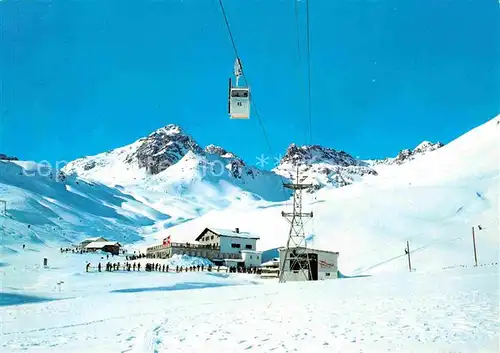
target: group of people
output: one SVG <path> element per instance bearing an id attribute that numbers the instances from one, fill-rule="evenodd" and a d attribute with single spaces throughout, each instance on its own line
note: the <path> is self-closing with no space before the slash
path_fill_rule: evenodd
<path id="1" fill-rule="evenodd" d="M 141 271 L 141 263 L 132 262 L 132 263 L 126 262 L 120 265 L 120 262 L 114 263 L 108 262 L 103 265 L 99 262 L 97 266 L 97 271 L 101 272 L 104 270 L 108 272 L 123 270 L 121 271 Z M 213 272 L 213 267 L 210 265 L 206 266 L 204 265 L 182 266 L 175 266 L 175 273 L 188 272 L 198 272 L 207 270 L 209 272 Z M 228 267 L 221 270 L 230 273 L 262 274 L 260 268 L 253 267 L 249 268 L 239 267 Z M 169 265 L 161 264 L 146 263 L 144 267 L 144 271 L 150 272 L 154 271 L 159 272 L 169 272 L 170 268 Z M 86 265 L 86 272 L 90 272 L 91 268 L 91 264 L 89 261 Z M 216 272 L 221 272 L 220 266 L 216 266 Z"/>
<path id="2" fill-rule="evenodd" d="M 261 275 L 261 269 L 256 267 L 247 267 L 249 268 L 243 267 L 236 267 L 232 266 L 234 267 L 229 267 L 229 272 L 232 273 L 240 273 L 257 274 Z"/>
<path id="3" fill-rule="evenodd" d="M 83 254 L 84 252 L 88 252 L 82 249 L 68 248 L 60 248 L 60 252 L 63 253 L 67 253 L 67 252 Z"/>
<path id="4" fill-rule="evenodd" d="M 126 260 L 129 261 L 129 260 L 131 261 L 143 258 L 146 258 L 146 255 L 144 254 L 134 254 L 132 255 L 128 255 L 126 256 Z"/>
<path id="5" fill-rule="evenodd" d="M 132 267 L 130 263 L 123 263 L 121 267 L 119 262 L 115 263 L 107 262 L 103 267 L 99 261 L 97 268 L 98 272 L 102 272 L 103 268 L 104 267 L 105 267 L 105 271 L 111 272 L 112 271 L 117 271 L 121 269 L 124 271 L 131 271 Z M 89 272 L 91 268 L 91 264 L 89 261 L 86 265 L 86 272 Z M 134 272 L 136 268 L 136 264 L 134 262 L 133 267 Z M 138 264 L 138 271 L 140 268 L 140 264 Z"/>
<path id="6" fill-rule="evenodd" d="M 157 263 L 157 264 L 146 263 L 145 270 L 149 272 L 154 271 L 165 272 L 169 272 L 169 265 L 164 265 L 166 264 L 161 265 Z"/>

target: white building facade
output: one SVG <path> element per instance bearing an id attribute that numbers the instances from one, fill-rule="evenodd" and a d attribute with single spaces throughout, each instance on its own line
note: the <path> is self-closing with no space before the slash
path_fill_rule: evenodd
<path id="1" fill-rule="evenodd" d="M 257 251 L 253 250 L 241 250 L 242 261 L 243 259 L 245 266 L 245 267 L 249 268 L 260 267 L 260 266 L 262 262 L 262 252 Z"/>
<path id="2" fill-rule="evenodd" d="M 221 254 L 239 254 L 243 250 L 256 251 L 256 244 L 259 237 L 253 235 L 247 232 L 240 232 L 239 228 L 235 228 L 235 230 L 230 230 L 210 228 L 206 228 L 196 239 L 197 242 L 204 245 L 212 245 L 219 248 Z"/>

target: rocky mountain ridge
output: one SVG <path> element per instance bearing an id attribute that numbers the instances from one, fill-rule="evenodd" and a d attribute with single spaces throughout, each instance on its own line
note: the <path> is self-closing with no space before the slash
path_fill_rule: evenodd
<path id="1" fill-rule="evenodd" d="M 122 183 L 141 183 L 137 180 L 144 180 L 161 174 L 177 163 L 186 163 L 182 160 L 189 152 L 201 158 L 198 163 L 215 171 L 214 164 L 219 164 L 225 171 L 229 179 L 237 183 L 247 183 L 251 178 L 253 183 L 258 181 L 259 176 L 272 174 L 284 180 L 295 181 L 298 166 L 300 177 L 300 182 L 311 183 L 316 190 L 326 186 L 343 187 L 369 175 L 375 176 L 379 173 L 374 168 L 379 164 L 400 164 L 441 147 L 440 143 L 435 144 L 425 141 L 413 150 L 402 150 L 396 157 L 370 163 L 356 158 L 346 152 L 316 145 L 301 146 L 291 143 L 277 165 L 271 172 L 264 171 L 256 167 L 247 165 L 243 159 L 219 146 L 211 144 L 203 148 L 178 125 L 170 124 L 159 129 L 129 145 L 101 154 L 78 159 L 68 164 L 63 171 L 69 174 L 76 174 L 83 177 L 88 177 L 102 181 L 114 173 L 113 179 Z M 182 174 L 189 168 L 179 168 Z M 133 178 L 125 176 L 135 171 Z M 192 173 L 198 173 L 191 168 Z"/>
<path id="2" fill-rule="evenodd" d="M 408 149 L 404 149 L 400 151 L 396 157 L 392 158 L 387 158 L 382 160 L 378 160 L 374 161 L 375 164 L 396 165 L 400 165 L 407 162 L 412 160 L 420 156 L 436 150 L 444 146 L 445 145 L 440 142 L 433 143 L 429 141 L 424 141 L 412 150 Z"/>

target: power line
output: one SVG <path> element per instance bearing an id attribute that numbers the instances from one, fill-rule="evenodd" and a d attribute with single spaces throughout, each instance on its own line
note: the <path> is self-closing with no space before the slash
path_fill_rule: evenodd
<path id="1" fill-rule="evenodd" d="M 266 132 L 261 118 L 253 97 L 252 95 L 250 98 L 250 103 L 258 119 L 260 126 L 269 149 L 270 154 L 274 156 L 273 150 Z M 220 6 L 231 41 L 237 60 L 241 63 L 236 44 L 236 42 L 232 33 L 222 0 L 219 1 Z M 276 173 L 280 178 L 282 186 L 281 190 L 282 190 L 285 196 L 285 201 L 289 195 L 285 190 L 285 182 L 284 178 L 280 173 Z M 242 65 L 240 65 L 241 71 L 241 75 L 242 75 L 246 85 L 249 86 L 248 80 L 246 76 Z"/>
<path id="2" fill-rule="evenodd" d="M 310 31 L 309 8 L 309 0 L 306 0 L 306 23 L 307 29 L 306 27 L 307 50 L 307 54 L 308 76 L 308 102 L 309 124 L 309 141 L 312 145 L 312 119 L 311 96 L 311 76 L 310 53 Z"/>
<path id="3" fill-rule="evenodd" d="M 234 37 L 232 33 L 226 13 L 224 7 L 222 0 L 219 0 L 220 7 L 224 17 L 225 22 L 232 44 L 236 57 L 238 60 L 240 59 Z M 274 155 L 268 136 L 266 132 L 261 118 L 253 98 L 251 96 L 250 103 L 254 110 L 259 122 L 262 131 L 267 144 L 271 155 Z M 247 86 L 250 86 L 246 77 L 245 73 L 243 69 L 243 65 L 241 65 L 241 70 L 242 76 Z"/>
<path id="4" fill-rule="evenodd" d="M 298 61 L 300 65 L 301 58 L 300 51 L 300 37 L 299 32 L 300 34 L 299 27 L 299 20 L 298 11 L 297 0 L 294 0 L 294 9 L 296 29 L 297 45 L 297 49 Z"/>

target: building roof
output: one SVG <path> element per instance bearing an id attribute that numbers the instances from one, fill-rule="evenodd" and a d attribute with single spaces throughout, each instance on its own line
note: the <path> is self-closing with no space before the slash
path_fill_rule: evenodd
<path id="1" fill-rule="evenodd" d="M 239 251 L 242 253 L 248 253 L 260 255 L 262 252 L 263 251 L 251 250 L 244 249 Z"/>
<path id="2" fill-rule="evenodd" d="M 104 247 L 105 246 L 113 246 L 117 245 L 119 246 L 121 245 L 117 242 L 103 241 L 94 241 L 84 247 L 86 248 L 90 248 L 99 249 Z"/>
<path id="3" fill-rule="evenodd" d="M 195 240 L 198 241 L 206 234 L 206 232 L 210 231 L 222 237 L 244 238 L 249 239 L 260 239 L 259 237 L 251 234 L 252 233 L 246 232 L 236 231 L 236 229 L 232 230 L 216 228 L 205 228 L 201 233 Z"/>
<path id="4" fill-rule="evenodd" d="M 89 242 L 104 241 L 108 241 L 105 238 L 101 237 L 90 237 L 92 238 L 87 238 L 81 241 L 81 243 L 85 242 Z M 99 240 L 102 239 L 104 240 Z"/>
<path id="5" fill-rule="evenodd" d="M 336 252 L 328 250 L 323 250 L 310 248 L 298 247 L 290 247 L 290 249 L 304 249 L 315 252 L 319 252 L 335 254 L 339 255 L 339 252 Z M 278 248 L 279 252 L 285 251 L 286 248 L 284 247 Z"/>
<path id="6" fill-rule="evenodd" d="M 265 262 L 260 265 L 262 267 L 279 267 L 279 259 L 275 258 L 274 258 L 272 260 Z"/>

